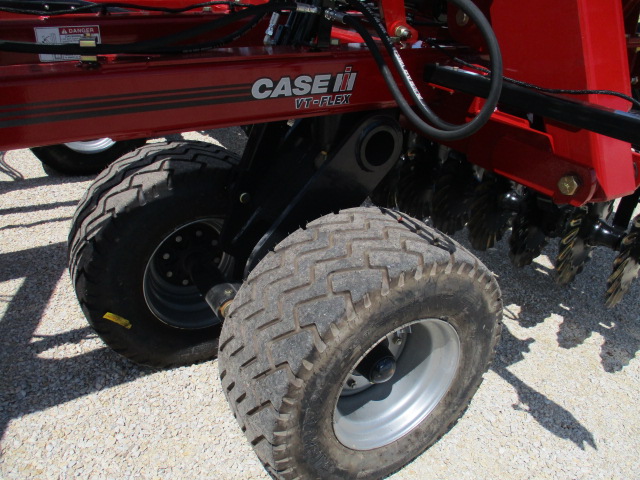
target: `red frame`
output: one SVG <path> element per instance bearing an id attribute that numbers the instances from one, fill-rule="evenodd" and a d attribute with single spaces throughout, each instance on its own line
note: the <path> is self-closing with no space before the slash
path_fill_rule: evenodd
<path id="1" fill-rule="evenodd" d="M 232 47 L 205 54 L 175 57 L 115 56 L 101 58 L 99 67 L 75 62 L 41 63 L 35 55 L 0 53 L 0 150 L 4 150 L 107 136 L 117 139 L 155 136 L 197 129 L 206 129 L 352 111 L 391 107 L 395 105 L 368 52 L 362 45 L 346 44 L 360 40 L 353 32 L 333 29 L 342 44 L 320 52 L 298 48 L 261 46 L 265 28 L 258 28 Z M 503 52 L 506 75 L 551 88 L 608 89 L 630 94 L 630 73 L 638 68 L 635 31 L 626 38 L 640 9 L 640 0 L 629 0 L 614 4 L 611 0 L 567 0 L 560 5 L 551 0 L 539 0 L 534 7 L 510 0 L 477 1 L 491 19 Z M 576 205 L 620 197 L 633 192 L 639 183 L 633 168 L 640 163 L 640 156 L 632 151 L 629 144 L 587 131 L 575 131 L 564 125 L 546 122 L 544 131 L 535 130 L 523 119 L 497 110 L 489 124 L 471 138 L 451 145 L 467 154 L 470 161 L 551 196 L 556 202 Z M 126 43 L 178 30 L 209 20 L 220 11 L 174 15 L 137 14 L 34 18 L 5 15 L 0 20 L 0 39 L 34 41 L 34 26 L 99 25 L 105 43 Z M 251 95 L 251 84 L 266 76 L 274 80 L 345 72 L 348 67 L 359 76 L 347 103 L 296 108 L 296 98 L 283 97 L 255 100 Z M 428 101 L 444 106 L 447 114 L 461 121 L 475 113 L 482 104 L 460 94 L 450 94 L 417 82 Z M 443 60 L 440 53 L 418 42 L 400 51 L 416 81 L 421 78 L 423 65 Z M 404 23 L 404 2 L 397 0 L 381 0 L 388 29 Z M 448 29 L 453 38 L 482 48 L 473 25 L 458 26 L 453 15 Z M 609 96 L 585 95 L 582 101 L 628 111 L 628 102 Z M 575 196 L 567 197 L 558 192 L 558 180 L 567 174 L 579 177 L 581 186 Z"/>

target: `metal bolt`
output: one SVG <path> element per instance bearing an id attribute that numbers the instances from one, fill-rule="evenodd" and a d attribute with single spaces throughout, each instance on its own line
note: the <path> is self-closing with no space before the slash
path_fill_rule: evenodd
<path id="1" fill-rule="evenodd" d="M 182 285 L 186 286 L 187 285 L 189 284 L 189 280 L 185 279 L 182 281 Z"/>
<path id="2" fill-rule="evenodd" d="M 240 202 L 240 203 L 245 204 L 249 203 L 249 202 L 251 199 L 251 197 L 249 193 L 245 192 L 241 194 L 239 198 Z"/>
<path id="3" fill-rule="evenodd" d="M 397 37 L 401 40 L 406 40 L 410 38 L 411 38 L 411 31 L 407 26 L 401 25 L 397 27 L 396 26 L 395 33 L 394 31 L 396 37 Z"/>
<path id="4" fill-rule="evenodd" d="M 219 311 L 222 318 L 226 318 L 229 312 L 230 307 L 233 301 L 231 300 L 229 300 L 226 302 L 220 307 Z"/>
<path id="5" fill-rule="evenodd" d="M 203 235 L 202 231 L 198 230 L 195 232 L 196 236 L 197 237 L 201 237 Z"/>
<path id="6" fill-rule="evenodd" d="M 560 192 L 564 195 L 569 196 L 573 196 L 577 191 L 580 185 L 580 179 L 575 175 L 566 175 L 561 177 L 557 185 Z"/>
<path id="7" fill-rule="evenodd" d="M 631 83 L 633 85 L 638 85 L 639 81 L 640 83 L 640 78 L 637 76 L 633 77 L 632 76 Z"/>
<path id="8" fill-rule="evenodd" d="M 466 26 L 469 22 L 470 18 L 469 17 L 464 11 L 460 10 L 459 9 L 456 15 L 456 22 L 458 26 Z"/>
<path id="9" fill-rule="evenodd" d="M 164 260 L 168 260 L 170 258 L 170 254 L 168 253 L 164 253 L 162 257 Z"/>
<path id="10" fill-rule="evenodd" d="M 173 272 L 170 271 L 166 273 L 166 277 L 171 278 L 173 276 Z"/>
<path id="11" fill-rule="evenodd" d="M 393 338 L 393 342 L 395 345 L 399 345 L 402 344 L 403 340 L 402 337 L 398 336 L 396 336 Z"/>
<path id="12" fill-rule="evenodd" d="M 350 388 L 354 388 L 356 385 L 356 381 L 352 378 L 350 378 L 347 382 L 347 386 Z"/>
<path id="13" fill-rule="evenodd" d="M 179 243 L 184 239 L 179 235 L 175 237 L 175 241 L 178 243 Z"/>

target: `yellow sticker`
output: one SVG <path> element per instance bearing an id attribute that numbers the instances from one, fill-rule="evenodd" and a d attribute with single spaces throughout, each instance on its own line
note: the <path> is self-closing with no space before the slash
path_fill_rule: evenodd
<path id="1" fill-rule="evenodd" d="M 108 312 L 103 316 L 103 318 L 111 321 L 120 325 L 124 327 L 124 328 L 131 329 L 132 327 L 131 323 L 126 319 L 118 315 Z"/>

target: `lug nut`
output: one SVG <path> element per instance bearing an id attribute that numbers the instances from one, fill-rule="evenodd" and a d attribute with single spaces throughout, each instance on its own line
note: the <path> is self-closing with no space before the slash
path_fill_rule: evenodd
<path id="1" fill-rule="evenodd" d="M 168 253 L 164 253 L 162 257 L 164 260 L 168 260 L 170 258 L 170 254 Z"/>
<path id="2" fill-rule="evenodd" d="M 179 235 L 175 237 L 175 241 L 178 243 L 179 243 L 183 240 L 182 236 Z"/>

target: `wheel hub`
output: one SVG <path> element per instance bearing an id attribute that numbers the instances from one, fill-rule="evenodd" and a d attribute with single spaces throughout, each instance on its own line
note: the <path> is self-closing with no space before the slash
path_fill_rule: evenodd
<path id="1" fill-rule="evenodd" d="M 186 286 L 192 284 L 191 273 L 191 262 L 196 261 L 206 261 L 216 265 L 220 264 L 223 254 L 222 250 L 218 246 L 218 234 L 216 230 L 202 223 L 195 223 L 182 228 L 167 237 L 162 243 L 152 259 L 154 270 L 169 283 L 178 286 Z"/>
<path id="2" fill-rule="evenodd" d="M 396 370 L 396 361 L 394 356 L 387 346 L 385 340 L 374 347 L 360 362 L 356 368 L 355 371 L 361 375 L 373 384 L 380 384 L 389 381 L 393 376 Z"/>
<path id="3" fill-rule="evenodd" d="M 145 271 L 143 285 L 144 294 L 147 305 L 157 318 L 172 327 L 195 329 L 212 326 L 220 322 L 205 300 L 192 279 L 191 270 L 195 262 L 206 262 L 216 267 L 223 275 L 230 272 L 232 267 L 232 258 L 223 252 L 218 245 L 219 235 L 222 224 L 221 220 L 212 219 L 193 222 L 176 229 L 161 242 L 149 259 Z"/>

